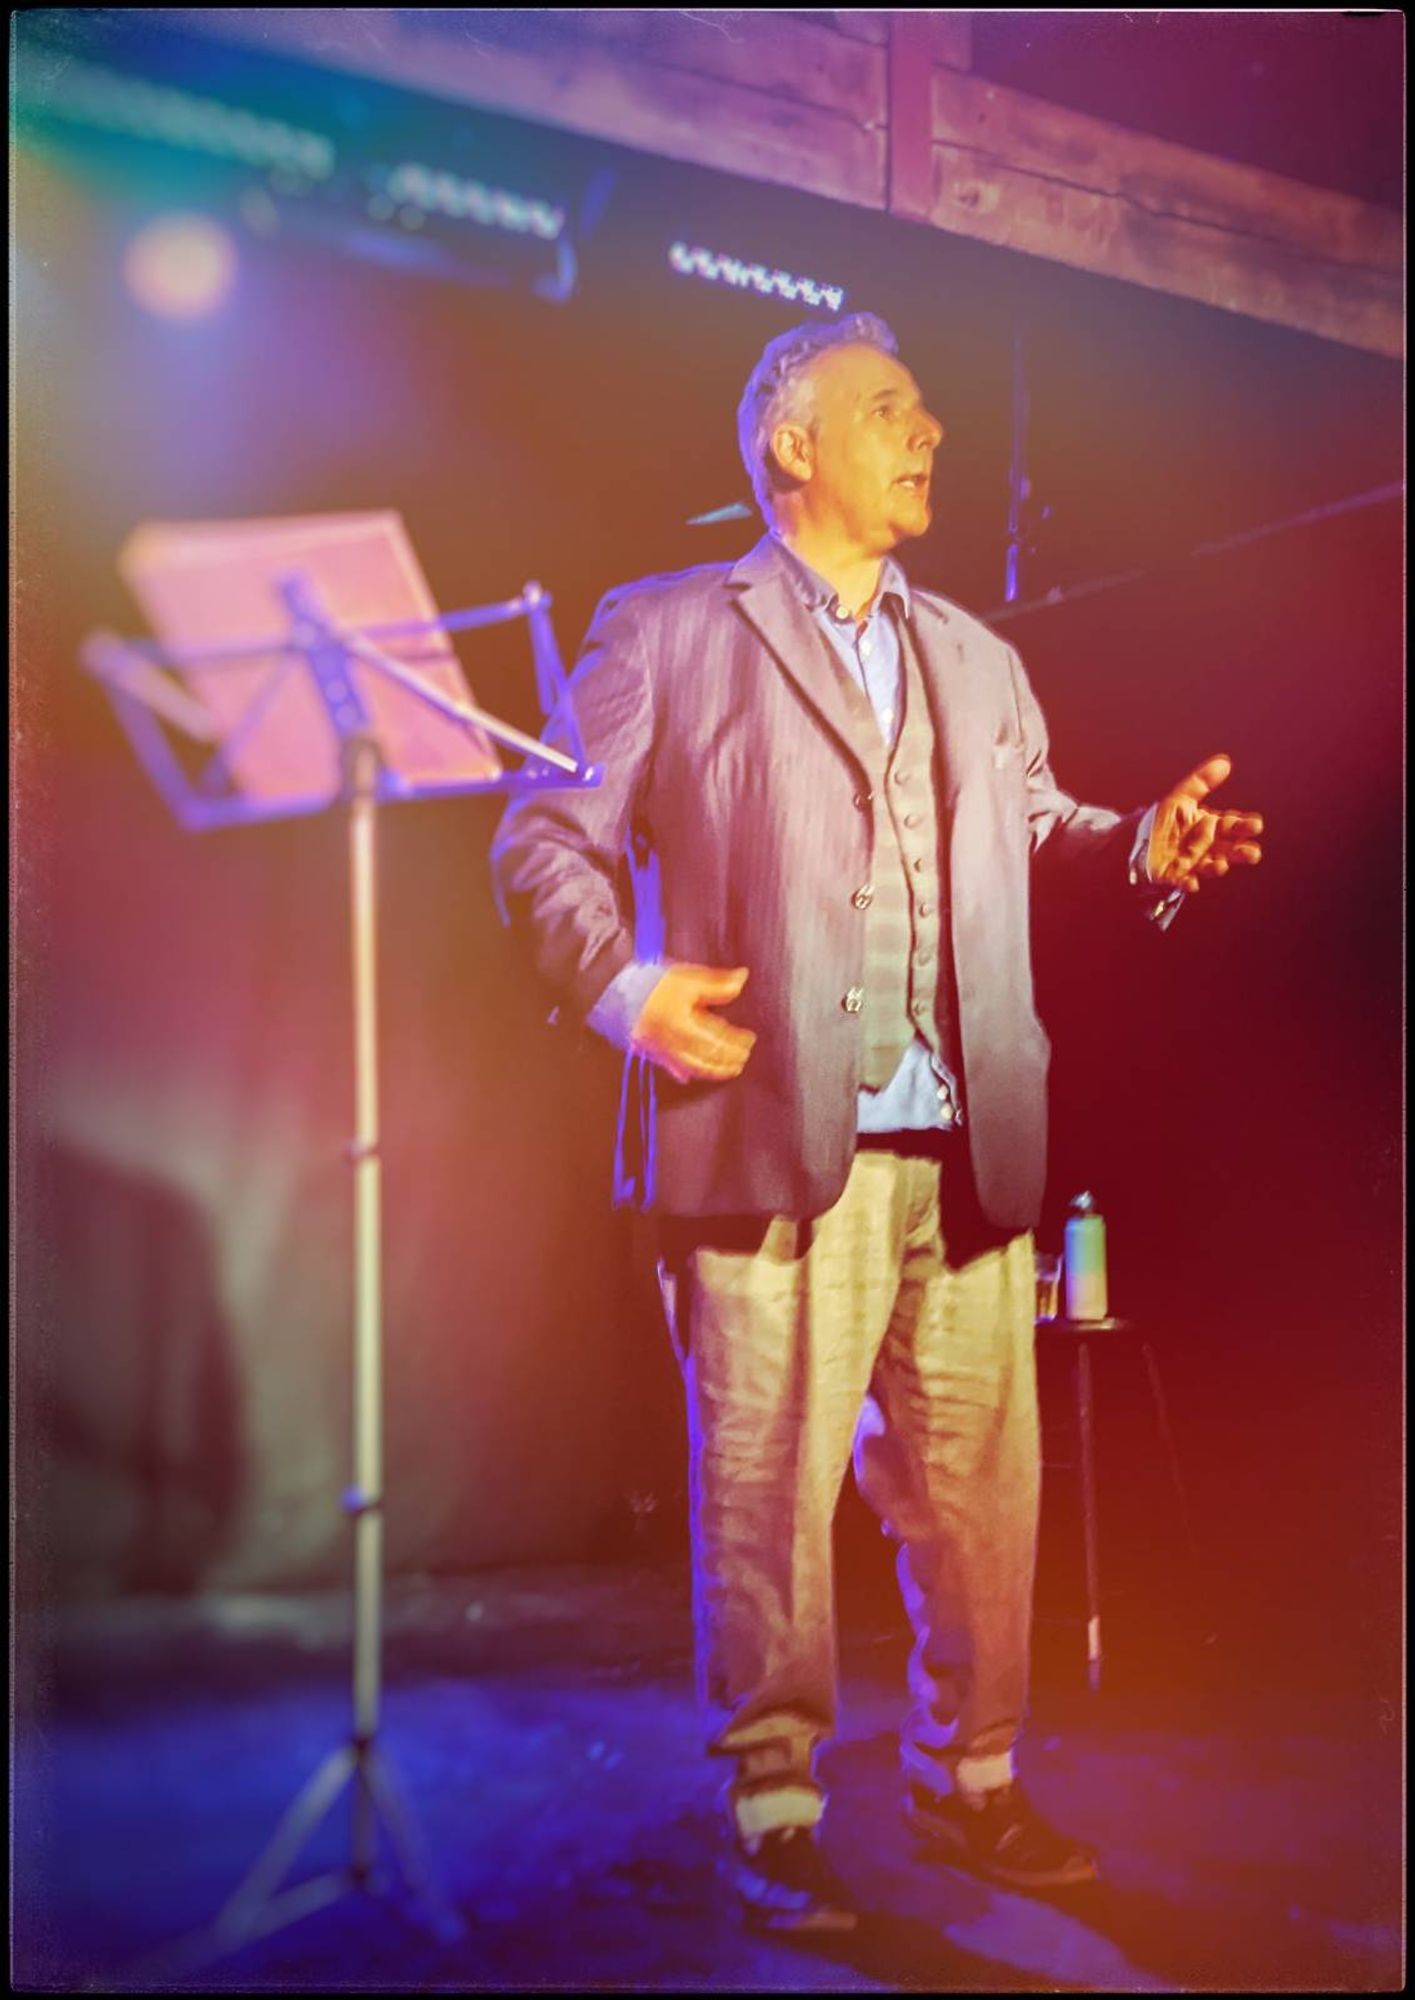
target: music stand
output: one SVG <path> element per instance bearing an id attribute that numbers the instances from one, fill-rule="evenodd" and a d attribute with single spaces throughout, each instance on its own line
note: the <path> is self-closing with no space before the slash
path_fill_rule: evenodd
<path id="1" fill-rule="evenodd" d="M 266 1847 L 210 1926 L 143 1962 L 145 1971 L 191 1969 L 356 1891 L 382 1893 L 389 1885 L 376 1865 L 381 1822 L 410 1896 L 439 1937 L 456 1937 L 464 1930 L 436 1883 L 420 1834 L 378 1743 L 382 1613 L 381 1196 L 376 1048 L 376 815 L 381 804 L 454 795 L 600 783 L 602 769 L 587 764 L 549 615 L 551 598 L 534 583 L 506 602 L 440 616 L 397 513 L 144 526 L 125 543 L 118 566 L 159 637 L 156 644 L 94 634 L 80 658 L 105 688 L 136 753 L 183 827 L 196 832 L 348 806 L 355 1132 L 346 1152 L 354 1173 L 354 1482 L 342 1499 L 354 1526 L 353 1730 L 298 1793 Z M 541 709 L 555 712 L 573 754 L 542 743 L 476 707 L 446 635 L 525 617 L 529 622 Z M 351 1865 L 276 1894 L 299 1853 L 350 1781 L 354 1787 Z M 209 752 L 195 776 L 188 774 L 162 722 Z M 521 752 L 527 762 L 510 773 L 501 766 L 496 744 Z"/>

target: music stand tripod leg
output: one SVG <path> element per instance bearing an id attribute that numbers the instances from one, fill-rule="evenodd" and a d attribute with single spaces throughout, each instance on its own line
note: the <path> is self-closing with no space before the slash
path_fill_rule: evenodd
<path id="1" fill-rule="evenodd" d="M 465 1925 L 448 1903 L 435 1876 L 426 1844 L 391 1767 L 376 1746 L 371 1745 L 365 1759 L 364 1774 L 373 1805 L 384 1822 L 407 1889 L 435 1933 L 442 1941 L 452 1941 L 465 1935 Z"/>
<path id="2" fill-rule="evenodd" d="M 227 1950 L 256 1932 L 259 1912 L 280 1884 L 302 1848 L 327 1813 L 356 1769 L 355 1752 L 347 1745 L 336 1749 L 326 1758 L 288 1808 L 269 1843 L 215 1919 L 211 1935 Z"/>
<path id="3" fill-rule="evenodd" d="M 276 1895 L 280 1883 L 354 1771 L 355 1761 L 350 1746 L 343 1746 L 328 1755 L 288 1807 L 270 1841 L 214 1919 L 204 1927 L 126 1963 L 117 1974 L 124 1987 L 147 1991 L 200 1971 L 241 1947 L 339 1899 L 349 1888 L 347 1872 L 327 1873 Z"/>

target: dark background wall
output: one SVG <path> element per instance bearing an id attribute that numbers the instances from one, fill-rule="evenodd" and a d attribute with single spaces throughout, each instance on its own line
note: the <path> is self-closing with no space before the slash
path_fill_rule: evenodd
<path id="1" fill-rule="evenodd" d="M 113 563 L 138 522 L 398 508 L 444 607 L 499 599 L 540 578 L 567 657 L 612 582 L 739 554 L 754 524 L 685 525 L 744 494 L 731 413 L 759 347 L 801 310 L 675 275 L 665 253 L 675 238 L 761 257 L 836 283 L 887 319 L 946 428 L 932 533 L 907 555 L 912 576 L 986 615 L 1001 600 L 1014 338 L 1024 338 L 1036 519 L 1023 599 L 1131 569 L 1136 581 L 1009 620 L 1051 724 L 1056 770 L 1079 797 L 1128 808 L 1221 749 L 1233 755 L 1232 803 L 1262 809 L 1270 830 L 1262 869 L 1205 890 L 1163 938 L 1116 910 L 1053 901 L 1037 914 L 1043 1009 L 1055 1044 L 1053 1169 L 1041 1240 L 1058 1242 L 1066 1197 L 1092 1187 L 1111 1225 L 1113 1297 L 1158 1337 L 1201 1522 L 1243 1603 L 1293 1630 L 1334 1621 L 1387 1661 L 1398 1621 L 1402 517 L 1390 501 L 1195 559 L 1186 550 L 1400 479 L 1400 380 L 1395 363 L 788 194 L 269 64 L 217 55 L 225 89 L 247 86 L 504 185 L 574 195 L 580 251 L 574 296 L 552 303 L 513 271 L 503 285 L 436 279 L 292 231 L 242 232 L 237 292 L 210 323 L 162 326 L 126 296 L 117 267 L 127 233 L 158 206 L 201 206 L 211 190 L 181 157 L 29 132 L 17 157 L 16 812 L 17 1349 L 22 1582 L 35 1591 L 284 1585 L 341 1575 L 349 1388 L 348 1031 L 343 830 L 336 816 L 189 839 L 176 831 L 76 658 L 88 631 L 138 629 Z M 495 918 L 485 862 L 497 801 L 423 804 L 384 815 L 382 901 L 390 1562 L 406 1569 L 573 1556 L 621 1547 L 639 1493 L 672 1518 L 683 1480 L 677 1388 L 636 1231 L 608 1208 L 615 1060 L 552 1031 Z M 458 644 L 479 699 L 534 727 L 529 645 L 507 630 Z"/>

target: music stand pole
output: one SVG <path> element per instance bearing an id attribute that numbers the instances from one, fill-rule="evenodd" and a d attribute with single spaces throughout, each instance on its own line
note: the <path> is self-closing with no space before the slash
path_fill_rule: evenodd
<path id="1" fill-rule="evenodd" d="M 436 1884 L 423 1842 L 379 1745 L 383 1571 L 381 1181 L 377 1025 L 377 824 L 380 753 L 372 733 L 346 735 L 341 745 L 348 823 L 350 946 L 354 1071 L 354 1135 L 347 1147 L 354 1188 L 354 1252 L 353 1485 L 343 1497 L 354 1531 L 352 1726 L 349 1741 L 324 1760 L 287 1810 L 275 1833 L 207 1931 L 158 1954 L 149 1966 L 169 1972 L 193 1969 L 306 1916 L 351 1891 L 378 1891 L 377 1836 L 383 1822 L 409 1891 L 437 1937 L 451 1942 L 466 1930 Z M 277 1896 L 276 1890 L 306 1843 L 349 1783 L 353 1786 L 350 1868 L 313 1878 Z"/>
<path id="2" fill-rule="evenodd" d="M 355 1539 L 353 1742 L 358 1759 L 352 1865 L 356 1881 L 366 1880 L 373 1868 L 375 1828 L 369 1774 L 379 1723 L 383 1570 L 382 1455 L 381 1178 L 377 1052 L 377 746 L 369 738 L 354 737 L 346 745 L 345 762 L 349 794 L 349 858 L 351 969 L 353 1002 L 355 1129 L 349 1152 L 354 1191 L 354 1346 L 353 1459 L 355 1482 L 344 1503 L 353 1518 Z"/>

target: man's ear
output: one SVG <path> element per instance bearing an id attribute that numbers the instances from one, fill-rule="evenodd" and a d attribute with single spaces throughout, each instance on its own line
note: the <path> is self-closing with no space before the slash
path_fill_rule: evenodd
<path id="1" fill-rule="evenodd" d="M 788 422 L 777 425 L 771 434 L 770 449 L 778 471 L 793 483 L 803 484 L 810 478 L 814 467 L 814 444 L 810 432 L 804 424 Z"/>

